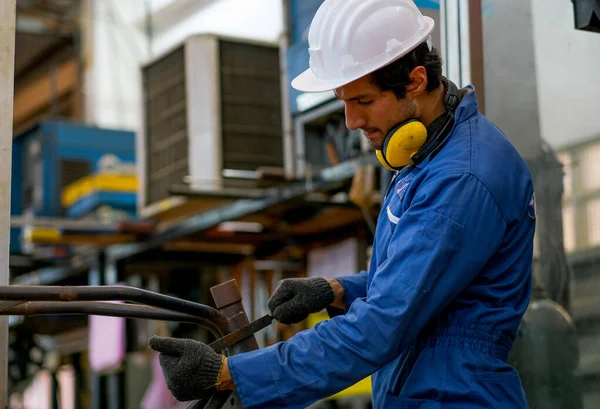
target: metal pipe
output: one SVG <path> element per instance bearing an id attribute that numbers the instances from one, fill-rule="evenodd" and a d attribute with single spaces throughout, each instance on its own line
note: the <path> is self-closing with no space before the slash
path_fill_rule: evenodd
<path id="1" fill-rule="evenodd" d="M 118 232 L 121 223 L 110 223 L 81 220 L 77 220 L 62 218 L 38 217 L 33 218 L 28 216 L 11 216 L 10 221 L 11 227 L 25 227 L 29 226 L 44 227 L 51 227 L 59 229 L 86 231 L 95 231 Z"/>
<path id="2" fill-rule="evenodd" d="M 16 0 L 3 0 L 0 9 L 0 148 L 0 196 L 0 259 L 3 263 L 0 267 L 0 285 L 8 285 L 10 276 L 9 267 L 10 210 L 11 198 L 12 157 L 14 85 L 14 62 L 16 15 Z M 8 407 L 7 383 L 8 351 L 8 319 L 0 316 L 0 408 Z"/>
<path id="3" fill-rule="evenodd" d="M 479 111 L 485 115 L 485 99 L 483 47 L 482 10 L 481 0 L 468 0 L 469 8 L 469 34 L 471 66 L 471 81 L 476 90 L 478 98 Z"/>
<path id="4" fill-rule="evenodd" d="M 195 316 L 208 321 L 222 335 L 231 332 L 231 326 L 224 314 L 209 306 L 133 287 L 123 286 L 0 286 L 0 301 L 59 301 L 64 302 L 87 301 L 129 301 L 174 311 Z"/>
<path id="5" fill-rule="evenodd" d="M 215 326 L 213 322 L 204 318 L 182 313 L 144 305 L 126 304 L 120 304 L 108 302 L 78 301 L 73 302 L 53 301 L 28 301 L 6 308 L 0 308 L 0 315 L 17 315 L 26 316 L 55 314 L 76 315 L 92 315 L 155 320 L 183 322 L 202 325 L 211 331 L 215 336 L 219 337 L 224 335 L 219 328 Z"/>
<path id="6" fill-rule="evenodd" d="M 284 149 L 284 159 L 285 175 L 288 180 L 293 180 L 297 178 L 296 167 L 294 139 L 294 129 L 290 104 L 290 94 L 289 85 L 287 55 L 290 39 L 290 25 L 289 0 L 281 0 L 282 6 L 283 24 L 283 28 L 279 42 L 280 56 L 281 88 L 282 121 Z"/>

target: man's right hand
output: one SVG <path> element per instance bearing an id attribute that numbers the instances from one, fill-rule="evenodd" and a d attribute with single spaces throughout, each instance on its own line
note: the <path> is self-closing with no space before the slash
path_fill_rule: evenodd
<path id="1" fill-rule="evenodd" d="M 292 278 L 282 280 L 268 302 L 268 307 L 271 313 L 276 320 L 284 324 L 298 323 L 307 318 L 309 314 L 318 312 L 339 301 L 341 294 L 339 294 L 341 288 L 342 293 L 344 288 L 340 285 L 334 285 L 324 278 L 318 277 L 313 277 L 309 278 Z M 334 283 L 338 284 L 337 279 Z"/>

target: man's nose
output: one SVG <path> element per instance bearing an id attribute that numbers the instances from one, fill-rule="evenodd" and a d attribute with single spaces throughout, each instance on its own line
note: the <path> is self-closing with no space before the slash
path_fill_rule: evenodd
<path id="1" fill-rule="evenodd" d="M 348 129 L 352 131 L 360 128 L 364 128 L 367 122 L 365 116 L 356 107 L 352 107 L 346 104 L 345 109 L 345 113 L 346 125 Z"/>

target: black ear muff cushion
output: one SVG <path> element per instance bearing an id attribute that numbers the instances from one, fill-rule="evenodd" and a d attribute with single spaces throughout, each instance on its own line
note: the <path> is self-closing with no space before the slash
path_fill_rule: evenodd
<path id="1" fill-rule="evenodd" d="M 376 150 L 376 156 L 380 163 L 387 169 L 391 171 L 397 170 L 396 169 L 390 166 L 385 159 L 381 150 Z"/>

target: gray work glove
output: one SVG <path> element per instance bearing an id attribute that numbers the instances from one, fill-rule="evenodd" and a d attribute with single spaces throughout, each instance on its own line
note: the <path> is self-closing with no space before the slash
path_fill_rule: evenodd
<path id="1" fill-rule="evenodd" d="M 276 320 L 285 324 L 298 323 L 307 318 L 309 314 L 318 312 L 324 309 L 334 302 L 335 298 L 334 290 L 326 279 L 319 277 L 312 278 L 294 278 L 282 280 L 271 297 L 268 302 L 268 307 L 271 313 Z"/>
<path id="2" fill-rule="evenodd" d="M 222 355 L 217 353 L 210 347 L 204 343 L 189 339 L 181 339 L 165 337 L 153 336 L 149 340 L 149 344 L 152 349 L 160 353 L 159 358 L 168 389 L 178 401 L 184 402 L 209 398 L 216 392 L 216 387 L 222 364 Z"/>

